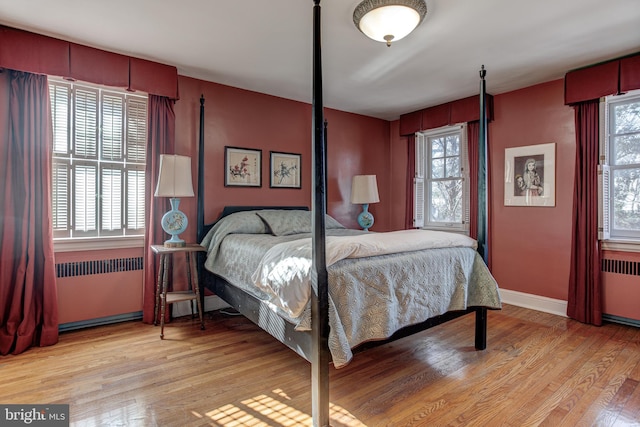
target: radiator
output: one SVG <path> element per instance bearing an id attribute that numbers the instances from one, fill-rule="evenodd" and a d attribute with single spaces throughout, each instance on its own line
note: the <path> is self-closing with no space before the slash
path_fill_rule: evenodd
<path id="1" fill-rule="evenodd" d="M 609 259 L 602 259 L 601 266 L 601 272 L 629 275 L 636 276 L 640 276 L 640 262 L 623 260 Z"/>
<path id="2" fill-rule="evenodd" d="M 620 275 L 633 276 L 640 276 L 640 262 L 634 261 L 615 259 L 602 259 L 601 264 L 601 272 Z M 606 313 L 603 313 L 602 319 L 604 320 L 636 327 L 640 327 L 640 320 L 636 319 L 631 319 L 626 317 L 622 317 Z"/>
<path id="3" fill-rule="evenodd" d="M 116 272 L 122 272 L 139 270 L 143 270 L 143 257 L 124 258 L 99 260 L 94 260 L 70 262 L 60 263 L 56 264 L 56 277 L 60 278 L 100 274 L 104 274 Z"/>
<path id="4" fill-rule="evenodd" d="M 108 274 L 113 273 L 130 272 L 143 270 L 143 257 L 130 257 L 110 259 L 104 259 L 64 262 L 55 263 L 56 277 L 63 280 L 58 284 L 65 283 L 65 279 L 84 276 Z M 142 319 L 142 311 L 136 311 L 82 320 L 66 322 L 59 325 L 59 331 L 67 331 L 96 326 L 103 325 L 132 320 L 138 320 Z M 74 320 L 74 316 L 70 316 L 70 320 Z M 103 282 L 110 279 L 102 278 Z M 82 292 L 92 292 L 88 290 Z"/>

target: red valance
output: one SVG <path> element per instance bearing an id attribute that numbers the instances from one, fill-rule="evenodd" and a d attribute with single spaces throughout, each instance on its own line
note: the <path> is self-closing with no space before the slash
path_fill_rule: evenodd
<path id="1" fill-rule="evenodd" d="M 431 107 L 405 114 L 400 117 L 399 130 L 401 135 L 410 135 L 418 131 L 436 128 L 453 124 L 477 121 L 480 117 L 479 99 L 479 95 L 475 95 L 469 97 Z M 493 120 L 493 95 L 487 95 L 487 120 Z"/>
<path id="2" fill-rule="evenodd" d="M 76 80 L 86 81 L 109 86 L 125 88 L 129 87 L 129 58 L 125 56 L 81 45 L 69 43 L 70 57 L 70 68 L 68 76 Z"/>
<path id="3" fill-rule="evenodd" d="M 634 55 L 609 61 L 602 63 L 568 72 L 565 76 L 565 105 L 597 99 L 601 97 L 637 89 L 640 89 L 640 54 L 634 54 Z"/>
<path id="4" fill-rule="evenodd" d="M 4 68 L 62 77 L 133 90 L 138 90 L 172 99 L 178 99 L 178 80 L 176 67 L 166 65 L 118 54 L 4 26 L 0 26 L 0 68 Z"/>
<path id="5" fill-rule="evenodd" d="M 620 62 L 620 91 L 623 92 L 640 88 L 640 54 L 634 56 L 621 59 Z"/>
<path id="6" fill-rule="evenodd" d="M 24 71 L 39 74 L 48 74 L 58 76 L 69 76 L 69 43 L 64 41 L 6 27 L 0 26 L 0 67 L 20 71 Z"/>
<path id="7" fill-rule="evenodd" d="M 618 92 L 619 61 L 613 61 L 594 66 L 573 71 L 566 74 L 565 79 L 565 104 L 571 104 L 599 98 L 602 96 L 610 95 Z"/>
<path id="8" fill-rule="evenodd" d="M 440 127 L 448 125 L 450 122 L 450 110 L 451 108 L 450 103 L 447 103 L 428 108 L 422 110 L 422 129 L 431 129 Z"/>
<path id="9" fill-rule="evenodd" d="M 174 67 L 146 60 L 135 58 L 130 58 L 129 63 L 129 90 L 140 90 L 158 95 L 166 96 L 171 99 L 179 99 L 177 73 L 177 69 Z M 170 96 L 164 93 L 172 93 Z"/>
<path id="10" fill-rule="evenodd" d="M 399 129 L 400 135 L 409 135 L 413 134 L 417 131 L 422 129 L 422 110 L 421 110 L 405 114 L 400 117 L 399 125 Z"/>

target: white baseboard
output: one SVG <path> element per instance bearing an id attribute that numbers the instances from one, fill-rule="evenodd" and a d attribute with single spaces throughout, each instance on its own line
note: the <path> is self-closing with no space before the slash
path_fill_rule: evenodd
<path id="1" fill-rule="evenodd" d="M 204 312 L 212 311 L 227 307 L 230 307 L 227 303 L 217 296 L 215 294 L 210 296 L 206 296 L 204 300 Z M 191 315 L 191 309 L 190 305 L 192 301 L 180 301 L 182 302 L 173 303 L 172 314 L 173 317 L 179 317 L 189 315 Z"/>
<path id="2" fill-rule="evenodd" d="M 503 303 L 544 312 L 561 316 L 567 317 L 567 301 L 555 299 L 537 295 L 524 293 L 516 291 L 504 289 L 500 289 L 501 298 Z"/>

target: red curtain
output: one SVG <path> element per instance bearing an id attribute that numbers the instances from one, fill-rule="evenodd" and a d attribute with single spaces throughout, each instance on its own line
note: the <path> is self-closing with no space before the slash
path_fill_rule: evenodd
<path id="1" fill-rule="evenodd" d="M 48 84 L 46 76 L 8 70 L 0 74 L 0 122 L 1 126 L 0 163 L 2 182 L 0 192 L 0 354 L 19 354 L 34 345 L 46 346 L 55 344 L 58 340 L 58 321 L 57 294 L 54 259 L 51 205 L 51 183 L 52 165 L 50 157 L 52 138 Z"/>
<path id="2" fill-rule="evenodd" d="M 567 316 L 581 322 L 596 325 L 602 325 L 602 290 L 600 272 L 601 254 L 597 235 L 598 223 L 598 185 L 597 168 L 599 157 L 599 102 L 597 99 L 575 105 L 576 155 L 574 194 L 572 250 L 570 271 Z"/>
<path id="3" fill-rule="evenodd" d="M 410 229 L 415 228 L 413 222 L 414 200 L 414 185 L 413 181 L 415 176 L 415 134 L 413 134 L 408 136 L 407 141 L 408 145 L 407 168 L 407 175 L 405 217 L 405 229 Z"/>
<path id="4" fill-rule="evenodd" d="M 150 249 L 150 245 L 162 243 L 167 238 L 161 226 L 161 218 L 169 208 L 168 198 L 154 198 L 154 194 L 158 176 L 160 154 L 174 153 L 175 141 L 175 115 L 173 107 L 174 101 L 166 97 L 149 95 L 148 110 L 148 118 L 149 128 L 145 179 L 147 183 L 146 196 L 148 211 L 148 222 L 146 227 L 145 240 L 144 267 L 143 312 L 143 322 L 148 323 L 153 323 L 154 317 L 157 271 L 158 273 L 158 261 L 155 255 Z"/>

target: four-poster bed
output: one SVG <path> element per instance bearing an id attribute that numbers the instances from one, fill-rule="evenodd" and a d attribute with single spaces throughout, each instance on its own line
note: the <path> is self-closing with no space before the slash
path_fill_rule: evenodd
<path id="1" fill-rule="evenodd" d="M 352 350 L 403 337 L 470 313 L 476 313 L 475 347 L 480 350 L 486 348 L 487 308 L 500 308 L 497 286 L 481 258 L 486 258 L 486 200 L 484 163 L 479 168 L 480 187 L 479 194 L 479 239 L 476 247 L 461 240 L 431 249 L 421 246 L 405 250 L 402 246 L 382 255 L 366 254 L 358 258 L 335 259 L 333 246 L 336 241 L 360 242 L 362 232 L 345 229 L 326 213 L 326 129 L 323 112 L 320 36 L 320 0 L 314 0 L 314 13 L 312 125 L 313 129 L 313 196 L 311 212 L 305 207 L 244 206 L 226 207 L 215 224 L 204 225 L 204 98 L 201 98 L 198 180 L 198 239 L 208 250 L 208 259 L 201 259 L 201 283 L 252 321 L 311 362 L 313 423 L 318 426 L 329 425 L 329 365 L 332 360 L 338 367 L 350 361 Z M 309 261 L 304 284 L 294 292 L 285 291 L 286 296 L 299 293 L 306 288 L 308 295 L 290 304 L 282 295 L 281 284 L 263 285 L 270 273 L 267 267 L 298 258 L 302 252 Z M 434 308 L 412 303 L 410 310 L 398 305 L 386 306 L 400 294 L 411 296 L 421 294 L 410 286 L 424 286 L 424 278 L 431 275 L 438 264 L 455 266 L 455 273 L 443 272 L 436 274 L 434 292 L 430 290 L 425 301 L 440 293 L 444 299 Z M 370 283 L 363 284 L 362 270 L 389 288 L 386 295 L 377 300 Z M 481 84 L 481 114 L 480 151 L 485 150 L 486 128 L 484 110 L 484 84 Z M 375 301 L 362 311 L 350 313 L 349 301 L 355 302 Z M 360 333 L 382 317 L 388 328 Z M 406 274 L 400 281 L 397 274 L 407 265 L 418 272 L 412 275 Z M 402 314 L 387 317 L 384 311 L 367 312 L 371 306 Z M 337 288 L 349 289 L 342 300 Z M 268 257 L 276 246 L 280 250 L 273 259 Z M 368 233 L 367 239 L 388 233 Z M 298 245 L 299 239 L 306 239 L 304 247 Z M 451 285 L 437 285 L 451 279 Z M 480 154 L 481 161 L 486 160 L 486 154 Z M 292 253 L 284 250 L 289 247 L 294 246 Z M 435 261 L 423 261 L 436 255 Z M 367 242 L 355 246 L 367 246 Z"/>

